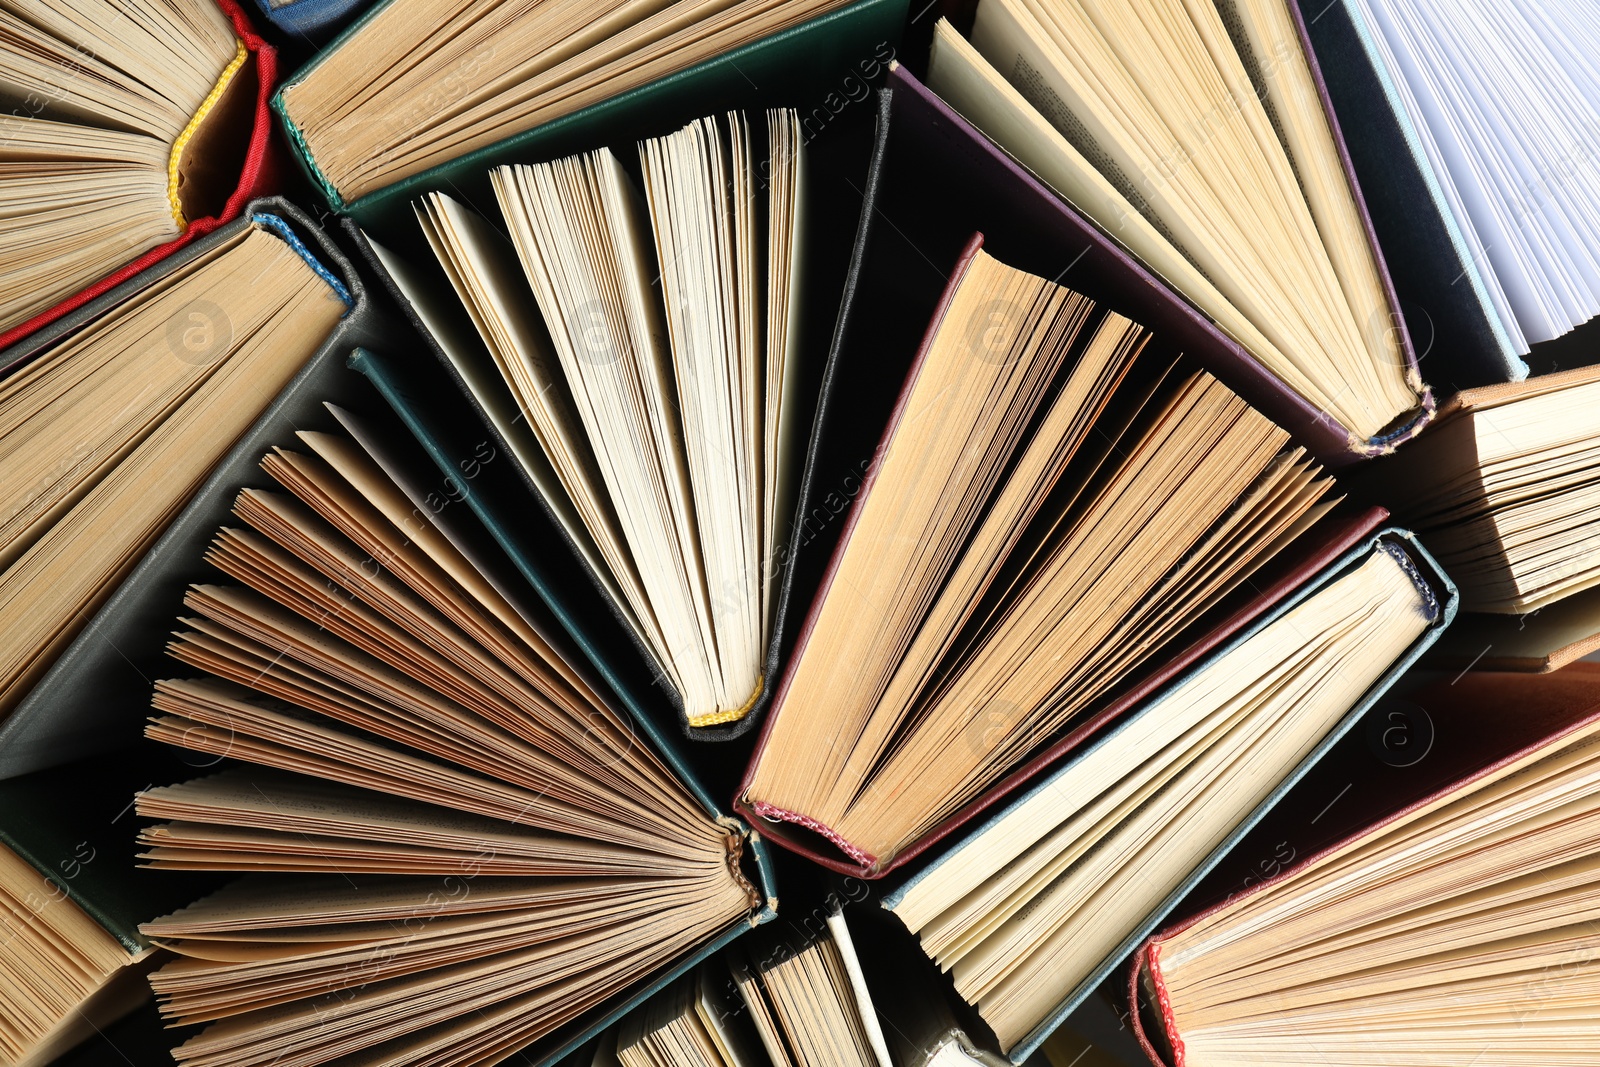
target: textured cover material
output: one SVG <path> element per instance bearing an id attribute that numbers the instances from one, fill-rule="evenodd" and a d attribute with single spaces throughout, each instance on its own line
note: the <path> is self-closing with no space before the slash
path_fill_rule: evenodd
<path id="1" fill-rule="evenodd" d="M 287 106 L 283 89 L 272 98 L 300 166 L 336 210 L 351 214 L 363 227 L 381 232 L 410 215 L 410 202 L 431 190 L 446 190 L 472 204 L 493 203 L 486 172 L 499 164 L 559 158 L 601 143 L 632 140 L 732 106 L 757 107 L 792 105 L 796 97 L 824 99 L 826 93 L 846 100 L 858 91 L 853 87 L 877 79 L 898 45 L 909 0 L 861 0 L 852 4 L 468 154 L 348 202 L 318 169 Z M 384 0 L 341 34 L 322 54 L 340 48 L 368 18 L 393 0 Z M 299 83 L 320 61 L 320 56 L 294 74 L 284 88 Z M 833 113 L 842 108 L 824 104 Z"/>
<path id="2" fill-rule="evenodd" d="M 1545 676 L 1481 671 L 1440 681 L 1392 699 L 1415 721 L 1418 709 L 1425 713 L 1431 745 L 1424 757 L 1410 764 L 1380 759 L 1368 739 L 1352 733 L 1292 789 L 1251 840 L 1268 840 L 1298 831 L 1296 861 L 1268 877 L 1247 882 L 1212 879 L 1191 900 L 1201 905 L 1174 923 L 1140 945 L 1129 972 L 1130 989 L 1136 998 L 1142 982 L 1155 993 L 1156 1009 L 1168 1015 L 1164 1025 L 1181 1051 L 1181 1034 L 1171 1035 L 1170 1009 L 1160 977 L 1161 944 L 1242 896 L 1263 892 L 1336 852 L 1352 846 L 1414 812 L 1451 799 L 1492 773 L 1527 763 L 1582 733 L 1592 734 L 1600 722 L 1600 664 L 1579 663 Z M 1156 1067 L 1167 1063 L 1137 1012 L 1130 1017 L 1137 1038 Z M 1321 812 L 1313 831 L 1305 819 L 1309 812 Z M 1375 716 L 1390 707 L 1387 701 L 1374 709 Z"/>
<path id="3" fill-rule="evenodd" d="M 808 196 L 799 356 L 798 403 L 809 405 L 816 396 L 854 287 L 852 248 L 865 210 L 862 189 L 870 188 L 869 159 L 879 152 L 882 129 L 864 79 L 873 66 L 884 68 L 873 51 L 892 47 L 862 35 L 851 48 L 868 57 L 822 85 L 836 86 L 853 77 L 860 92 L 854 96 L 817 96 L 817 80 L 778 81 L 783 72 L 746 71 L 769 88 L 723 99 L 714 108 L 756 107 L 765 99 L 800 107 L 806 140 Z M 771 699 L 798 612 L 810 602 L 809 585 L 795 577 L 805 538 L 798 503 L 789 543 L 780 546 L 777 608 L 763 666 L 763 687 L 749 711 L 739 720 L 720 726 L 689 726 L 678 693 L 668 685 L 640 675 L 625 659 L 656 667 L 654 656 L 630 626 L 524 471 L 520 473 L 539 519 L 502 525 L 500 533 L 561 562 L 550 569 L 570 568 L 590 583 L 583 597 L 606 605 L 615 620 L 594 630 L 596 640 L 580 643 L 620 693 L 631 690 L 635 704 L 666 705 L 692 740 L 715 741 L 737 738 L 758 723 Z M 512 451 L 428 327 L 374 251 L 364 229 L 347 218 L 345 230 L 385 292 L 396 303 L 441 367 L 445 393 L 458 394 L 502 454 Z M 425 243 L 408 203 L 403 218 L 373 237 L 391 250 L 404 249 L 403 257 L 422 281 L 444 295 L 442 312 L 457 343 L 481 349 L 480 336 Z M 643 137 L 674 131 L 702 114 L 699 110 L 673 111 L 642 93 L 635 100 Z M 635 153 L 633 137 L 584 127 L 590 140 L 562 142 L 574 152 L 608 144 L 625 160 Z M 488 179 L 486 169 L 445 189 L 454 198 Z M 813 461 L 808 449 L 800 461 L 798 501 L 802 499 Z M 539 145 L 501 161 L 534 162 L 549 158 Z M 491 191 L 477 207 L 489 219 L 500 217 Z M 799 409 L 795 426 L 811 422 L 811 410 Z M 428 390 L 430 400 L 444 394 Z"/>
<path id="4" fill-rule="evenodd" d="M 972 221 L 984 224 L 983 243 L 997 258 L 1083 292 L 1157 331 L 1152 344 L 1173 347 L 1172 333 L 1200 321 L 1163 286 L 1114 247 L 897 67 L 879 101 L 879 128 L 841 314 L 827 361 L 809 455 L 804 469 L 791 552 L 794 590 L 825 589 L 856 502 L 870 484 L 876 458 L 890 441 L 885 428 L 930 335 L 929 326 L 950 291 L 943 265 L 969 253 Z M 1376 509 L 1361 516 L 1330 518 L 1287 553 L 1295 565 L 1287 574 L 1271 566 L 1255 584 L 1265 592 L 1209 633 L 1172 645 L 1186 650 L 1094 718 L 1095 730 L 1293 590 L 1302 581 L 1383 521 L 1387 515 Z M 817 838 L 758 815 L 746 797 L 749 774 L 736 795 L 735 807 L 770 839 L 836 871 L 870 878 L 882 876 L 960 828 L 964 822 L 1016 790 L 1036 771 L 1077 745 L 1087 734 L 1078 729 L 880 868 L 849 857 Z M 801 624 L 796 649 L 803 648 L 810 621 Z M 752 768 L 765 745 L 769 722 L 752 758 Z M 1220 365 L 1204 363 L 1226 381 Z M 781 714 L 781 683 L 774 714 Z"/>
<path id="5" fill-rule="evenodd" d="M 1008 1054 L 1012 1063 L 1021 1065 L 1071 1012 L 1155 930 L 1168 914 L 1278 801 L 1349 730 L 1423 652 L 1454 616 L 1457 602 L 1454 586 L 1410 533 L 1391 527 L 1380 531 L 1304 584 L 1294 595 L 1232 637 L 1226 644 L 1118 725 L 1120 730 L 1139 715 L 1158 714 L 1165 694 L 1203 671 L 1277 618 L 1365 560 L 1375 551 L 1396 551 L 1409 560 L 1415 569 L 1414 579 L 1424 582 L 1432 593 L 1434 614 L 1429 627 L 1393 664 L 1316 747 L 1230 835 L 1148 917 L 1086 980 L 1065 998 L 1055 1011 Z M 982 825 L 943 855 L 927 864 L 883 900 L 883 907 L 893 911 L 903 893 L 958 848 L 982 835 L 990 826 L 1038 792 L 1049 788 L 1063 775 L 1071 773 L 1078 760 L 1105 740 L 1103 736 L 1094 746 L 1083 749 Z"/>
<path id="6" fill-rule="evenodd" d="M 886 80 L 894 99 L 885 211 L 896 227 L 904 231 L 923 264 L 905 260 L 914 268 L 951 261 L 968 233 L 982 229 L 994 253 L 1003 261 L 1069 286 L 1151 328 L 1160 339 L 1188 353 L 1253 406 L 1290 432 L 1327 466 L 1338 466 L 1390 451 L 1420 431 L 1433 414 L 1433 393 L 1422 386 L 1416 407 L 1379 436 L 1363 442 L 1290 389 L 1196 309 L 997 147 L 904 69 L 896 65 Z M 1401 343 L 1412 376 L 1418 373 L 1408 334 L 1401 330 Z M 1373 248 L 1392 308 L 1397 305 L 1374 241 Z M 1352 179 L 1358 208 L 1362 201 Z"/>
<path id="7" fill-rule="evenodd" d="M 1386 255 L 1404 318 L 1429 381 L 1442 392 L 1524 378 L 1530 370 L 1514 350 L 1485 287 L 1483 279 L 1376 42 L 1353 0 L 1298 0 L 1325 83 L 1326 91 L 1347 135 L 1345 139 L 1378 240 Z"/>
<path id="8" fill-rule="evenodd" d="M 268 103 L 277 78 L 277 56 L 275 50 L 253 28 L 237 0 L 216 0 L 250 55 L 254 56 L 254 75 L 257 81 L 251 129 L 238 183 L 219 216 L 191 219 L 183 232 L 173 240 L 149 250 L 92 285 L 30 319 L 0 333 L 0 349 L 6 349 L 44 327 L 111 291 L 195 240 L 237 218 L 250 200 L 278 190 L 279 166 Z M 13 362 L 0 355 L 0 373 Z"/>
<path id="9" fill-rule="evenodd" d="M 257 9 L 283 32 L 300 36 L 313 36 L 329 33 L 367 8 L 372 0 L 255 0 Z"/>
<path id="10" fill-rule="evenodd" d="M 201 558 L 216 529 L 229 516 L 233 498 L 223 487 L 269 484 L 256 465 L 270 443 L 286 438 L 290 429 L 334 424 L 319 413 L 321 399 L 340 399 L 348 392 L 341 360 L 352 344 L 379 340 L 378 326 L 351 265 L 298 209 L 278 198 L 253 201 L 246 213 L 214 238 L 200 241 L 0 355 L 0 367 L 25 359 L 159 280 L 262 215 L 286 221 L 351 295 L 352 307 L 325 344 L 218 464 L 194 498 L 7 719 L 0 723 L 0 779 L 122 748 L 138 742 L 149 707 L 151 679 L 171 669 L 162 651 L 181 609 L 183 589 L 209 572 Z"/>

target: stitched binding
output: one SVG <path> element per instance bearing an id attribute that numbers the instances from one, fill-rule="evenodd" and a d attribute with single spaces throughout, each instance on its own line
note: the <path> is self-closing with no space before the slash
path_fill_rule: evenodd
<path id="1" fill-rule="evenodd" d="M 693 727 L 703 727 L 723 724 L 743 718 L 755 705 L 763 692 L 764 674 L 758 675 L 754 690 L 748 700 L 738 708 L 713 712 L 701 715 L 687 717 L 689 725 Z"/>
<path id="2" fill-rule="evenodd" d="M 224 69 L 208 95 L 204 99 L 188 124 L 175 141 L 169 154 L 167 196 L 172 215 L 180 230 L 185 229 L 188 224 L 183 212 L 178 192 L 179 184 L 179 166 L 184 150 L 244 64 L 249 54 L 244 41 L 236 38 L 236 52 L 234 58 Z"/>
<path id="3" fill-rule="evenodd" d="M 1176 1025 L 1171 1003 L 1159 966 L 1159 956 L 1162 942 L 1152 941 L 1148 947 L 1147 968 L 1155 991 L 1158 1008 L 1173 1054 L 1173 1067 L 1185 1067 L 1185 1047 Z"/>
<path id="4" fill-rule="evenodd" d="M 823 836 L 856 862 L 869 869 L 876 868 L 876 858 L 846 840 L 835 831 L 808 816 L 782 809 L 762 801 L 750 800 L 751 810 L 763 818 L 796 824 Z"/>
<path id="5" fill-rule="evenodd" d="M 721 815 L 714 820 L 726 831 L 727 864 L 736 884 L 746 892 L 751 913 L 759 912 L 765 900 L 763 894 L 745 875 L 742 866 L 744 850 L 743 842 L 749 831 L 745 825 L 732 817 Z M 759 919 L 753 913 L 750 924 L 756 925 Z"/>
<path id="6" fill-rule="evenodd" d="M 1388 541 L 1380 541 L 1378 547 L 1390 555 L 1399 565 L 1412 582 L 1424 600 L 1427 618 L 1430 623 L 1438 619 L 1442 610 L 1441 606 L 1433 590 L 1408 553 L 1400 546 Z"/>
<path id="7" fill-rule="evenodd" d="M 1366 456 L 1376 456 L 1393 453 L 1398 445 L 1421 432 L 1431 421 L 1437 409 L 1437 402 L 1430 388 L 1422 385 L 1418 412 L 1414 417 L 1391 430 L 1374 436 L 1365 442 L 1356 442 L 1352 435 L 1354 450 Z"/>
<path id="8" fill-rule="evenodd" d="M 264 212 L 257 212 L 251 216 L 253 223 L 271 230 L 286 242 L 335 292 L 348 308 L 353 307 L 354 300 L 343 282 L 323 265 L 301 240 L 285 220 L 278 216 Z"/>

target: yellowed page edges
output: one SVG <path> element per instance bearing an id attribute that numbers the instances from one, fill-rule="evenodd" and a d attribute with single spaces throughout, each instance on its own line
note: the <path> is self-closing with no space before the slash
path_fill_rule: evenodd
<path id="1" fill-rule="evenodd" d="M 723 724 L 743 718 L 754 706 L 762 693 L 764 674 L 758 676 L 753 692 L 746 702 L 738 708 L 719 711 L 697 716 L 688 716 L 689 725 L 693 727 L 703 727 Z"/>
<path id="2" fill-rule="evenodd" d="M 207 116 L 220 99 L 232 80 L 248 58 L 248 52 L 243 40 L 236 40 L 236 52 L 234 58 L 224 69 L 210 92 L 202 102 L 186 127 L 175 141 L 169 154 L 167 194 L 170 208 L 174 219 L 180 229 L 187 227 L 178 192 L 179 182 L 179 164 L 184 150 Z"/>

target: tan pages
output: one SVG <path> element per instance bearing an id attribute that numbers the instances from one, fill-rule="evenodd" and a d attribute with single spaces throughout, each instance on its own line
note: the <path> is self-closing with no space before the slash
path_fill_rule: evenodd
<path id="1" fill-rule="evenodd" d="M 412 175 L 684 69 L 842 6 L 847 0 L 546 0 L 408 0 L 384 5 L 322 55 L 312 67 L 282 91 L 286 111 L 320 173 L 349 202 Z"/>
<path id="2" fill-rule="evenodd" d="M 421 228 L 483 342 L 436 330 L 443 351 L 509 441 L 560 523 L 680 699 L 690 726 L 711 726 L 745 717 L 761 695 L 776 612 L 776 565 L 793 504 L 799 449 L 796 342 L 806 178 L 803 142 L 794 111 L 772 111 L 759 138 L 741 114 L 709 118 L 640 145 L 640 189 L 609 150 L 532 167 L 503 167 L 492 173 L 509 243 L 499 227 L 441 193 L 417 204 Z M 430 325 L 445 320 L 426 284 L 392 254 L 381 252 Z M 771 174 L 768 192 L 757 189 L 756 174 Z"/>
<path id="3" fill-rule="evenodd" d="M 1279 430 L 1211 377 L 1145 351 L 1144 329 L 1061 287 L 1010 268 L 979 251 L 958 268 L 878 454 L 883 457 L 859 499 L 779 694 L 772 723 L 748 780 L 745 800 L 758 815 L 818 829 L 857 863 L 880 865 L 1017 765 L 1327 510 L 1328 482 Z"/>
<path id="4" fill-rule="evenodd" d="M 714 959 L 685 976 L 631 1012 L 599 1039 L 591 1067 L 767 1067 L 766 1058 L 724 966 Z"/>
<path id="5" fill-rule="evenodd" d="M 978 1009 L 1008 1052 L 1027 1040 L 1099 969 L 1269 795 L 1427 629 L 1434 614 L 1404 552 L 1380 549 L 1170 690 L 944 856 L 891 902 L 894 913 L 919 935 L 924 950 L 952 975 L 958 992 Z"/>
<path id="6" fill-rule="evenodd" d="M 1521 644 L 1522 652 L 1501 651 L 1512 658 L 1543 658 L 1600 633 L 1594 591 L 1600 583 L 1600 409 L 1600 367 L 1584 367 L 1510 384 L 1461 391 L 1441 409 L 1438 423 L 1404 451 L 1377 464 L 1366 478 L 1370 489 L 1393 501 L 1395 514 L 1417 531 L 1459 585 L 1465 611 L 1503 615 L 1533 615 L 1543 635 L 1526 644 L 1523 620 L 1481 623 L 1491 644 L 1497 634 Z"/>
<path id="7" fill-rule="evenodd" d="M 180 958 L 152 976 L 164 1013 L 176 1022 L 209 1024 L 175 1051 L 180 1067 L 317 1065 L 360 1048 L 365 1064 L 489 1065 L 581 1017 L 740 921 L 762 902 L 741 871 L 742 836 L 713 817 L 675 773 L 550 642 L 542 620 L 530 620 L 404 490 L 387 472 L 402 465 L 378 428 L 364 424 L 360 436 L 303 431 L 298 448 L 277 448 L 262 464 L 280 488 L 243 490 L 234 508 L 241 525 L 220 530 L 208 555 L 220 582 L 192 586 L 171 655 L 200 676 L 159 681 L 150 737 L 232 762 L 226 771 L 140 794 L 138 813 L 161 821 L 141 834 L 147 861 L 158 867 L 245 872 L 222 891 L 142 928 Z"/>
<path id="8" fill-rule="evenodd" d="M 1430 708 L 1437 734 L 1447 770 L 1416 768 L 1427 795 L 1413 782 L 1373 782 L 1373 788 L 1409 792 L 1413 800 L 1275 878 L 1156 938 L 1145 985 L 1165 1009 L 1164 1038 L 1181 1043 L 1181 1063 L 1196 1067 L 1238 1064 L 1375 1063 L 1422 1067 L 1470 1062 L 1574 1067 L 1592 1060 L 1600 1029 L 1593 1007 L 1600 995 L 1595 919 L 1600 881 L 1600 747 L 1596 738 L 1600 683 L 1590 663 L 1547 675 L 1471 674 L 1412 696 Z"/>
<path id="9" fill-rule="evenodd" d="M 0 383 L 0 717 L 16 705 L 202 482 L 209 470 L 325 341 L 347 309 L 344 299 L 277 233 L 261 225 L 242 228 L 62 339 Z"/>
<path id="10" fill-rule="evenodd" d="M 1232 0 L 1215 6 L 1166 0 L 982 0 L 969 42 L 943 21 L 937 26 L 929 70 L 929 87 L 1150 267 L 1293 390 L 1351 430 L 1357 444 L 1373 439 L 1419 405 L 1422 386 L 1401 347 L 1386 289 L 1286 0 Z"/>
<path id="11" fill-rule="evenodd" d="M 234 106 L 253 90 L 253 75 L 238 76 L 248 56 L 215 0 L 173 0 L 160 4 L 91 0 L 10 0 L 0 4 L 0 97 L 12 102 L 0 127 L 0 333 L 34 317 L 153 247 L 178 237 L 189 219 L 218 214 L 239 174 L 218 172 L 210 139 L 234 134 L 215 127 L 241 123 Z"/>
<path id="12" fill-rule="evenodd" d="M 0 1059 L 14 1067 L 35 1067 L 52 1062 L 69 1049 L 111 1023 L 149 996 L 142 970 L 135 967 L 149 952 L 133 953 L 56 885 L 10 848 L 0 844 L 0 918 L 4 924 L 4 937 L 0 941 L 0 987 L 7 992 L 0 1008 Z"/>
<path id="13" fill-rule="evenodd" d="M 773 1067 L 892 1067 L 879 1020 L 860 976 L 860 967 L 841 917 L 836 910 L 827 919 L 825 929 L 812 936 L 796 934 L 780 939 L 750 940 L 728 951 L 735 982 Z"/>

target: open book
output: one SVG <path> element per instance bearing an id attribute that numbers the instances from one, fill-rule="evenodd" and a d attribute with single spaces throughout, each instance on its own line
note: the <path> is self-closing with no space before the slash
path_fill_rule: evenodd
<path id="1" fill-rule="evenodd" d="M 1419 1067 L 1481 1061 L 1512 1064 L 1579 1064 L 1590 1059 L 1600 1037 L 1594 1010 L 1600 982 L 1594 915 L 1600 880 L 1600 792 L 1600 668 L 1585 662 L 1548 675 L 1469 673 L 1404 696 L 1432 722 L 1431 750 L 1400 768 L 1373 758 L 1363 745 L 1318 773 L 1321 789 L 1290 794 L 1302 830 L 1319 807 L 1347 829 L 1288 868 L 1163 931 L 1140 950 L 1133 981 L 1152 1003 L 1159 1020 L 1145 1025 L 1152 1062 L 1201 1067 L 1239 1064 L 1382 1063 Z"/>
<path id="2" fill-rule="evenodd" d="M 875 909 L 834 907 L 814 912 L 799 925 L 780 924 L 729 949 L 726 963 L 712 961 L 636 1010 L 600 1039 L 591 1067 L 961 1067 L 1003 1067 L 1004 1060 L 971 1039 L 961 1025 L 951 995 L 902 930 Z"/>
<path id="3" fill-rule="evenodd" d="M 1164 690 L 1036 784 L 1035 788 L 931 862 L 885 900 L 995 1031 L 1014 1063 L 1020 1063 L 1101 982 L 1278 794 L 1384 690 L 1451 615 L 1450 590 L 1418 548 L 1403 535 L 1384 534 L 1356 550 L 1227 648 Z"/>
<path id="4" fill-rule="evenodd" d="M 337 431 L 304 431 L 261 459 L 276 488 L 244 488 L 234 501 L 238 524 L 219 530 L 208 554 L 220 581 L 192 585 L 170 653 L 196 675 L 158 681 L 148 736 L 211 759 L 230 758 L 215 774 L 141 793 L 138 814 L 163 821 L 142 833 L 146 860 L 160 869 L 244 871 L 245 877 L 142 930 L 180 957 L 151 978 L 169 1019 L 211 1024 L 176 1050 L 182 1065 L 324 1063 L 356 1041 L 381 1064 L 489 1064 L 536 1041 L 538 1057 L 560 1056 L 626 1005 L 766 916 L 766 890 L 746 878 L 754 846 L 736 821 L 722 817 L 649 724 L 620 715 L 571 654 L 474 517 L 441 492 L 438 471 L 394 419 L 333 407 Z"/>
<path id="5" fill-rule="evenodd" d="M 221 456 L 330 336 L 351 305 L 350 294 L 268 204 L 204 240 L 162 269 L 147 273 L 53 331 L 39 333 L 0 356 L 11 372 L 0 383 L 0 664 L 0 718 L 14 708 L 192 495 Z"/>
<path id="6" fill-rule="evenodd" d="M 1298 395 L 1350 433 L 1353 450 L 1378 451 L 1431 405 L 1330 119 L 1324 110 L 1316 71 L 1304 50 L 1297 15 L 1284 0 L 1230 0 L 1215 6 L 1167 0 L 980 0 L 969 41 L 943 20 L 935 29 L 928 86 L 1150 268 Z"/>
<path id="7" fill-rule="evenodd" d="M 536 4 L 499 0 L 387 0 L 345 32 L 281 90 L 274 102 L 308 164 L 336 205 L 352 201 L 398 181 L 687 68 L 846 4 L 847 0 L 678 0 L 592 4 L 584 0 L 559 0 Z"/>
<path id="8" fill-rule="evenodd" d="M 640 185 L 609 149 L 534 166 L 504 167 L 492 174 L 502 218 L 491 222 L 444 194 L 431 194 L 416 206 L 423 233 L 481 336 L 489 360 L 436 325 L 430 332 L 508 443 L 556 521 L 692 728 L 738 722 L 760 702 L 777 659 L 775 619 L 803 430 L 796 412 L 810 412 L 807 398 L 795 396 L 807 174 L 801 130 L 795 112 L 778 109 L 752 121 L 737 113 L 699 121 L 639 145 Z M 395 253 L 373 247 L 415 307 L 431 307 L 425 284 Z"/>
<path id="9" fill-rule="evenodd" d="M 1348 25 L 1347 40 L 1327 38 L 1350 66 L 1370 65 L 1370 80 L 1353 81 L 1334 98 L 1354 136 L 1386 136 L 1390 124 L 1404 132 L 1403 149 L 1356 163 L 1385 170 L 1372 204 L 1387 241 L 1425 241 L 1428 227 L 1441 223 L 1450 243 L 1428 242 L 1418 281 L 1473 297 L 1470 313 L 1485 324 L 1475 357 L 1501 365 L 1493 380 L 1480 372 L 1477 384 L 1523 378 L 1529 370 L 1517 357 L 1600 314 L 1600 251 L 1595 209 L 1600 183 L 1593 161 L 1593 138 L 1600 115 L 1600 74 L 1589 59 L 1600 46 L 1600 20 L 1587 0 L 1473 0 L 1338 0 L 1329 11 L 1328 35 Z M 1435 303 L 1421 309 L 1438 319 L 1446 309 Z"/>
<path id="10" fill-rule="evenodd" d="M 0 348 L 12 343 L 241 212 L 260 180 L 271 133 L 265 103 L 277 67 L 273 49 L 253 32 L 235 0 L 173 0 L 160 4 L 131 4 L 105 0 L 40 0 L 0 7 L 0 97 L 15 104 L 0 123 L 0 281 Z"/>
<path id="11" fill-rule="evenodd" d="M 1363 472 L 1363 487 L 1394 502 L 1394 513 L 1422 536 L 1460 586 L 1465 611 L 1502 616 L 1498 621 L 1479 617 L 1450 645 L 1455 654 L 1495 656 L 1497 666 L 1524 667 L 1556 658 L 1556 665 L 1593 649 L 1588 643 L 1600 632 L 1600 520 L 1600 368 L 1590 367 L 1544 375 L 1524 381 L 1461 391 L 1442 406 L 1436 422 L 1405 450 Z"/>
<path id="12" fill-rule="evenodd" d="M 1115 690 L 1143 661 L 1331 509 L 1328 480 L 1275 426 L 1209 375 L 1176 362 L 1139 326 L 1070 290 L 1008 266 L 985 254 L 975 236 L 952 274 L 805 624 L 737 803 L 778 830 L 815 830 L 840 854 L 878 873 L 927 830 L 974 798 Z"/>

